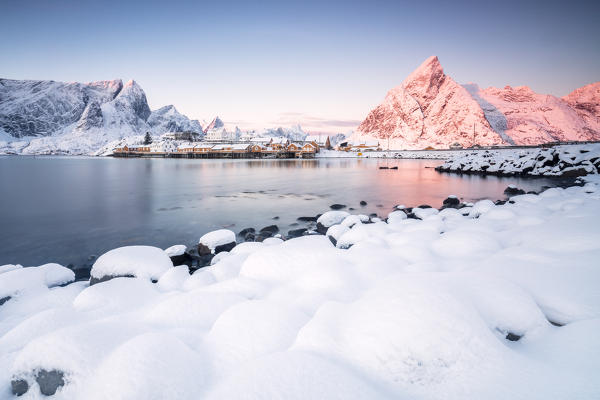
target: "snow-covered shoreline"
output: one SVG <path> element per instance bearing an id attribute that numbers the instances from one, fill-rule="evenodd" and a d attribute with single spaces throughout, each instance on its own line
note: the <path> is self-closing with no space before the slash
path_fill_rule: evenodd
<path id="1" fill-rule="evenodd" d="M 600 144 L 589 144 L 585 145 L 564 145 L 546 149 L 540 148 L 524 149 L 507 151 L 489 150 L 462 153 L 454 155 L 442 165 L 435 169 L 441 172 L 472 173 L 503 175 L 560 176 L 577 176 L 600 173 Z"/>
<path id="2" fill-rule="evenodd" d="M 98 258 L 91 273 L 99 282 L 75 281 L 73 271 L 53 263 L 31 269 L 12 265 L 0 266 L 0 399 L 26 391 L 25 398 L 42 398 L 42 392 L 61 399 L 232 398 L 414 398 L 599 398 L 600 342 L 597 332 L 600 327 L 600 178 L 588 175 L 584 185 L 513 196 L 507 203 L 482 200 L 467 206 L 451 195 L 441 211 L 432 208 L 396 209 L 385 221 L 335 210 L 320 216 L 317 226 L 328 235 L 308 235 L 284 241 L 277 238 L 231 245 L 231 233 L 217 232 L 201 237 L 199 250 L 210 256 L 212 265 L 189 273 L 188 267 L 171 262 L 184 253 L 180 245 L 163 250 L 142 246 L 115 249 Z"/>

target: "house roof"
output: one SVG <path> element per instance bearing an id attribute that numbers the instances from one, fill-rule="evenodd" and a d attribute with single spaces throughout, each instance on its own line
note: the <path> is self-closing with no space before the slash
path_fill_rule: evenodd
<path id="1" fill-rule="evenodd" d="M 327 135 L 310 135 L 305 138 L 306 143 L 307 142 L 315 142 L 320 145 L 325 145 L 329 136 Z"/>

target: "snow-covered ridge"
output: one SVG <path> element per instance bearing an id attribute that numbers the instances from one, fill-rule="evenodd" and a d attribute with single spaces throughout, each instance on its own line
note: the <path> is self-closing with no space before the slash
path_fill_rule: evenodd
<path id="1" fill-rule="evenodd" d="M 587 85 L 562 98 L 536 93 L 526 86 L 482 89 L 476 84 L 460 85 L 445 73 L 437 57 L 433 56 L 427 59 L 398 86 L 390 90 L 383 101 L 369 113 L 354 135 L 354 139 L 373 139 L 390 144 L 390 148 L 415 150 L 429 147 L 444 149 L 456 144 L 462 147 L 500 145 L 537 145 L 549 142 L 564 141 L 589 141 L 600 140 L 600 82 Z"/>
<path id="2" fill-rule="evenodd" d="M 337 244 L 324 235 L 310 235 L 285 241 L 247 242 L 217 254 L 214 264 L 189 274 L 187 266 L 172 266 L 157 248 L 121 248 L 98 259 L 93 276 L 109 273 L 124 274 L 137 278 L 115 278 L 89 286 L 87 282 L 74 282 L 70 270 L 56 265 L 34 268 L 0 265 L 0 394 L 4 398 L 23 393 L 29 398 L 44 398 L 42 393 L 63 399 L 138 398 L 209 399 L 320 398 L 329 399 L 596 398 L 600 397 L 600 358 L 591 355 L 600 353 L 600 297 L 597 290 L 600 279 L 600 179 L 588 175 L 585 185 L 514 196 L 506 204 L 484 200 L 464 206 L 456 196 L 449 196 L 444 209 L 421 208 L 391 213 L 386 222 L 355 215 L 330 214 L 322 219 Z"/>
<path id="3" fill-rule="evenodd" d="M 120 80 L 86 83 L 68 83 L 49 81 L 25 81 L 0 79 L 0 153 L 11 154 L 91 154 L 111 142 L 149 133 L 155 135 L 171 132 L 189 131 L 199 133 L 203 132 L 198 120 L 192 120 L 181 114 L 171 105 L 151 111 L 144 91 L 133 79 L 125 84 Z"/>
<path id="4" fill-rule="evenodd" d="M 563 176 L 577 176 L 600 173 L 600 144 L 590 144 L 588 145 L 580 145 L 558 146 L 546 149 L 539 148 L 535 149 L 505 150 L 481 150 L 457 153 L 442 165 L 435 169 L 442 172 L 477 173 L 502 175 Z"/>

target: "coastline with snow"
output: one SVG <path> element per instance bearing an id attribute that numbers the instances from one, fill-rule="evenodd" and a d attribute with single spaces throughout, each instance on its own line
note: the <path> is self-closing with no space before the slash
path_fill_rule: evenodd
<path id="1" fill-rule="evenodd" d="M 507 201 L 482 200 L 467 204 L 450 195 L 441 210 L 424 206 L 409 209 L 399 205 L 384 219 L 334 209 L 314 218 L 314 231 L 295 232 L 299 237 L 287 239 L 270 226 L 253 234 L 268 236 L 261 242 L 242 242 L 228 229 L 202 235 L 194 256 L 204 257 L 205 267 L 189 268 L 184 245 L 163 250 L 148 246 L 131 246 L 111 250 L 97 259 L 91 270 L 92 281 L 76 281 L 74 272 L 55 263 L 29 269 L 16 265 L 0 266 L 0 398 L 22 393 L 32 398 L 53 394 L 57 398 L 234 398 L 245 397 L 344 398 L 503 398 L 517 394 L 522 397 L 595 398 L 600 392 L 595 373 L 600 367 L 597 357 L 589 357 L 599 352 L 600 304 L 598 295 L 600 240 L 600 181 L 597 175 L 587 175 L 579 185 L 524 194 L 509 186 Z M 267 384 L 284 380 L 286 385 Z"/>

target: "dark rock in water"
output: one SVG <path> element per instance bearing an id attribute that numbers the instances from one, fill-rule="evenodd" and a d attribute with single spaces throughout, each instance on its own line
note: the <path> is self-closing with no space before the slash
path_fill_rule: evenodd
<path id="1" fill-rule="evenodd" d="M 277 225 L 271 225 L 261 229 L 259 233 L 264 236 L 265 236 L 266 233 L 271 234 L 268 236 L 271 236 L 279 232 L 279 229 Z"/>
<path id="2" fill-rule="evenodd" d="M 370 213 L 369 216 L 370 218 L 374 218 L 378 217 L 377 213 Z"/>
<path id="3" fill-rule="evenodd" d="M 376 207 L 381 208 L 383 208 L 383 204 L 377 204 Z"/>
<path id="4" fill-rule="evenodd" d="M 390 169 L 386 166 L 380 166 L 379 169 Z"/>
<path id="5" fill-rule="evenodd" d="M 44 395 L 51 396 L 55 394 L 58 388 L 64 386 L 64 372 L 57 370 L 52 370 L 48 371 L 42 368 L 36 375 L 35 379 L 38 384 L 40 388 L 40 392 Z"/>
<path id="6" fill-rule="evenodd" d="M 8 301 L 12 298 L 11 296 L 8 296 L 0 298 L 0 306 L 2 305 Z"/>
<path id="7" fill-rule="evenodd" d="M 460 204 L 460 200 L 456 197 L 449 197 L 443 200 L 443 206 L 448 207 L 454 207 L 459 205 Z"/>
<path id="8" fill-rule="evenodd" d="M 316 227 L 316 231 L 321 234 L 325 235 L 328 229 L 328 227 L 326 227 L 319 222 L 318 222 Z"/>
<path id="9" fill-rule="evenodd" d="M 388 168 L 391 170 L 398 170 L 398 166 L 395 166 L 393 167 Z"/>
<path id="10" fill-rule="evenodd" d="M 517 188 L 513 186 L 509 186 L 504 190 L 504 194 L 508 196 L 512 196 L 525 194 L 525 191 L 521 189 Z"/>
<path id="11" fill-rule="evenodd" d="M 201 256 L 208 255 L 212 253 L 209 247 L 201 243 L 200 242 L 197 246 L 197 252 L 199 256 Z"/>
<path id="12" fill-rule="evenodd" d="M 337 240 L 332 236 L 328 236 L 329 239 L 332 243 L 334 247 L 337 245 Z"/>
<path id="13" fill-rule="evenodd" d="M 266 232 L 265 235 L 261 234 L 256 236 L 254 241 L 257 242 L 262 242 L 267 238 L 271 237 L 272 235 L 268 232 Z"/>
<path id="14" fill-rule="evenodd" d="M 521 339 L 522 337 L 522 335 L 518 335 L 510 332 L 508 332 L 507 336 L 506 334 L 506 339 L 510 341 L 517 341 Z"/>
<path id="15" fill-rule="evenodd" d="M 531 194 L 535 195 L 539 194 L 535 191 L 528 191 L 527 194 Z"/>
<path id="16" fill-rule="evenodd" d="M 80 265 L 81 266 L 76 266 L 72 264 L 68 264 L 66 267 L 72 270 L 75 274 L 75 281 L 80 281 L 89 280 L 92 266 L 88 264 Z"/>
<path id="17" fill-rule="evenodd" d="M 511 204 L 515 204 L 515 201 L 513 200 L 509 200 L 508 203 Z"/>
<path id="18" fill-rule="evenodd" d="M 562 172 L 562 176 L 565 177 L 575 177 L 587 175 L 588 172 L 586 168 L 582 167 L 579 167 L 574 169 Z"/>
<path id="19" fill-rule="evenodd" d="M 221 252 L 226 251 L 230 251 L 236 246 L 236 242 L 232 242 L 225 244 L 216 246 L 215 249 L 214 253 L 215 255 Z"/>
<path id="20" fill-rule="evenodd" d="M 251 242 L 255 241 L 255 239 L 256 235 L 253 233 L 249 233 L 244 236 L 244 240 L 247 242 Z"/>
<path id="21" fill-rule="evenodd" d="M 352 207 L 351 207 L 347 209 L 350 211 L 352 211 L 356 209 Z"/>
<path id="22" fill-rule="evenodd" d="M 244 237 L 249 233 L 255 233 L 255 229 L 253 228 L 246 228 L 239 232 L 239 236 Z"/>
<path id="23" fill-rule="evenodd" d="M 289 224 L 290 227 L 294 227 L 299 225 L 299 223 L 295 222 Z"/>
<path id="24" fill-rule="evenodd" d="M 90 279 L 90 286 L 100 283 L 108 281 L 115 278 L 119 278 L 123 277 L 128 278 L 135 278 L 135 275 L 129 274 L 125 274 L 123 275 L 105 275 L 99 278 L 91 276 Z"/>
<path id="25" fill-rule="evenodd" d="M 280 217 L 278 216 L 276 216 L 271 219 L 275 220 L 279 220 Z"/>
<path id="26" fill-rule="evenodd" d="M 213 254 L 208 254 L 210 255 L 206 255 L 199 257 L 198 262 L 198 268 L 203 268 L 201 267 L 209 266 L 214 256 Z"/>
<path id="27" fill-rule="evenodd" d="M 360 205 L 364 207 L 365 206 L 367 205 L 367 202 L 363 200 L 361 200 L 360 203 Z"/>
<path id="28" fill-rule="evenodd" d="M 23 379 L 18 379 L 14 378 L 16 379 L 11 380 L 11 388 L 12 394 L 17 396 L 21 396 L 27 392 L 29 388 L 29 385 L 27 381 Z"/>
<path id="29" fill-rule="evenodd" d="M 308 217 L 304 216 L 302 217 L 298 217 L 297 219 L 298 221 L 307 222 L 316 222 L 318 218 L 316 217 Z"/>
<path id="30" fill-rule="evenodd" d="M 343 204 L 339 204 L 335 203 L 337 204 L 333 204 L 329 207 L 333 210 L 339 210 L 347 207 L 347 206 Z"/>
<path id="31" fill-rule="evenodd" d="M 307 233 L 307 229 L 305 228 L 299 228 L 301 229 L 297 229 L 288 231 L 288 233 L 287 237 L 290 238 L 294 238 L 303 236 L 306 231 Z"/>
<path id="32" fill-rule="evenodd" d="M 420 204 L 417 208 L 425 209 L 432 208 L 432 206 L 425 204 L 421 205 Z"/>
<path id="33" fill-rule="evenodd" d="M 170 256 L 170 258 L 174 266 L 185 265 L 189 266 L 188 267 L 192 264 L 193 260 L 193 259 L 188 252 L 184 252 L 184 253 L 180 255 Z"/>
<path id="34" fill-rule="evenodd" d="M 506 204 L 506 201 L 502 200 L 498 200 L 493 204 L 498 205 L 502 205 Z"/>

